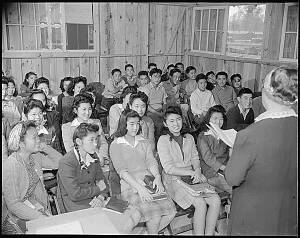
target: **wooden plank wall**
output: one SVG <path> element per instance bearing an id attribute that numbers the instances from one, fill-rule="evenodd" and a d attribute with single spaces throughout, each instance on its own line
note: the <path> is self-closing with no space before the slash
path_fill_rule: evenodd
<path id="1" fill-rule="evenodd" d="M 165 70 L 169 63 L 183 62 L 185 67 L 192 65 L 196 67 L 198 72 L 217 71 L 225 70 L 228 74 L 241 73 L 244 85 L 256 91 L 260 90 L 261 81 L 269 71 L 280 64 L 278 60 L 282 23 L 283 19 L 284 3 L 267 3 L 265 22 L 265 36 L 262 60 L 251 61 L 240 58 L 236 58 L 190 53 L 192 30 L 192 7 L 188 7 L 154 3 L 122 3 L 104 2 L 93 4 L 94 23 L 96 36 L 95 43 L 95 52 L 83 52 L 73 53 L 65 52 L 45 54 L 35 53 L 21 53 L 22 57 L 17 53 L 13 53 L 2 51 L 2 69 L 6 75 L 14 76 L 18 85 L 22 82 L 25 74 L 30 71 L 37 72 L 38 76 L 49 77 L 52 90 L 56 93 L 60 93 L 59 83 L 62 78 L 68 76 L 77 76 L 81 75 L 87 77 L 88 82 L 99 81 L 103 83 L 110 77 L 110 73 L 113 68 L 120 68 L 123 73 L 125 64 L 130 63 L 134 65 L 136 73 L 141 70 L 147 70 L 147 63 L 152 62 L 157 63 L 158 67 Z M 5 31 L 2 37 L 2 46 L 6 46 L 4 40 Z"/>
<path id="2" fill-rule="evenodd" d="M 261 91 L 261 83 L 268 72 L 282 64 L 296 66 L 296 63 L 280 62 L 279 60 L 279 53 L 282 27 L 284 10 L 284 3 L 269 3 L 266 8 L 265 21 L 265 30 L 262 60 L 248 60 L 240 58 L 213 56 L 194 53 L 188 54 L 188 65 L 192 65 L 196 67 L 198 73 L 206 73 L 211 70 L 215 72 L 224 71 L 228 73 L 229 77 L 235 73 L 239 73 L 242 75 L 243 79 L 242 83 L 244 87 L 248 87 L 255 91 Z M 191 17 L 192 11 L 188 13 Z"/>
<path id="3" fill-rule="evenodd" d="M 122 3 L 105 2 L 101 3 L 94 3 L 93 8 L 94 22 L 96 38 L 95 43 L 95 52 L 84 52 L 80 51 L 77 53 L 62 52 L 58 53 L 40 53 L 32 52 L 17 54 L 19 53 L 6 52 L 2 48 L 2 69 L 6 75 L 10 75 L 14 76 L 18 85 L 20 85 L 26 73 L 30 71 L 37 72 L 38 76 L 42 76 L 47 77 L 50 81 L 50 87 L 55 94 L 60 94 L 59 83 L 62 78 L 68 76 L 77 76 L 81 75 L 87 77 L 88 82 L 98 81 L 105 83 L 113 68 L 119 68 L 123 73 L 125 64 L 131 63 L 135 68 L 136 73 L 142 70 L 147 70 L 147 66 L 149 61 L 157 63 L 160 68 L 170 63 L 174 63 L 183 60 L 184 46 L 184 36 L 185 34 L 183 22 L 177 27 L 178 19 L 184 11 L 185 7 L 181 6 L 174 6 L 162 5 L 151 3 Z M 179 31 L 175 36 L 173 45 L 169 52 L 167 52 L 172 55 L 164 58 L 163 54 L 169 50 L 169 46 L 175 31 Z M 2 37 L 2 46 L 5 46 L 4 37 Z"/>

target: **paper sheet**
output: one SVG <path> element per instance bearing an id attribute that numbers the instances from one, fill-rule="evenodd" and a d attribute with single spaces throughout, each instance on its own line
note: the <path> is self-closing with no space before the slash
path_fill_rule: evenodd
<path id="1" fill-rule="evenodd" d="M 220 129 L 219 127 L 212 123 L 210 123 L 210 125 L 215 132 L 216 132 L 218 137 L 226 144 L 230 147 L 232 148 L 234 144 L 237 133 L 237 131 L 233 129 L 225 130 Z"/>
<path id="2" fill-rule="evenodd" d="M 48 227 L 44 227 L 36 229 L 36 234 L 84 234 L 82 228 L 81 223 L 78 221 L 75 221 L 71 222 L 58 225 L 56 225 Z"/>

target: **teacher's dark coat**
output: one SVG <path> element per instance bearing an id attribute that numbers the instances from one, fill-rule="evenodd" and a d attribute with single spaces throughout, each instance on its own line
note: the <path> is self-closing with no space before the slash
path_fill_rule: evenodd
<path id="1" fill-rule="evenodd" d="M 297 117 L 286 117 L 288 118 L 266 119 L 262 120 L 251 125 L 245 129 L 238 132 L 235 143 L 233 147 L 233 152 L 227 164 L 225 171 L 225 178 L 230 186 L 239 186 L 233 189 L 233 197 L 230 214 L 231 223 L 229 232 L 232 235 L 297 235 Z"/>

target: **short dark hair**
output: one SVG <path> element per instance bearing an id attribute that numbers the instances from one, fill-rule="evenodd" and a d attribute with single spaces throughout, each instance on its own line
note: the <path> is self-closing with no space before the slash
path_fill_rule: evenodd
<path id="1" fill-rule="evenodd" d="M 150 69 L 150 67 L 155 66 L 153 67 L 157 67 L 157 64 L 155 63 L 149 63 L 148 65 L 148 69 Z"/>
<path id="2" fill-rule="evenodd" d="M 124 136 L 127 134 L 127 122 L 128 118 L 139 118 L 140 121 L 141 119 L 141 118 L 137 112 L 133 110 L 126 108 L 121 114 L 118 124 L 117 131 L 111 136 L 116 138 Z M 138 131 L 137 135 L 140 134 L 141 130 L 141 126 Z"/>
<path id="3" fill-rule="evenodd" d="M 62 92 L 65 92 L 65 90 L 63 86 L 65 81 L 70 81 L 70 82 L 74 79 L 71 77 L 66 77 L 62 79 L 60 83 L 60 88 Z"/>
<path id="4" fill-rule="evenodd" d="M 129 105 L 131 105 L 132 107 L 134 100 L 139 99 L 145 103 L 146 105 L 146 110 L 145 114 L 147 111 L 148 105 L 148 101 L 149 99 L 147 95 L 143 92 L 141 91 L 136 92 L 138 93 L 132 94 L 130 96 L 129 101 Z"/>
<path id="5" fill-rule="evenodd" d="M 82 82 L 86 88 L 87 82 L 87 81 L 86 77 L 80 76 L 78 77 L 73 78 L 73 79 L 70 83 L 67 89 L 67 93 L 71 96 L 75 95 L 74 94 L 74 89 L 77 83 L 78 84 L 80 82 Z"/>
<path id="6" fill-rule="evenodd" d="M 204 118 L 199 128 L 199 132 L 202 131 L 207 131 L 209 128 L 205 125 L 209 125 L 210 120 L 213 113 L 217 112 L 222 114 L 223 116 L 223 121 L 224 121 L 222 126 L 221 129 L 225 129 L 227 121 L 227 119 L 224 107 L 220 105 L 215 105 L 212 107 L 210 107 L 208 111 L 204 117 Z"/>
<path id="7" fill-rule="evenodd" d="M 178 66 L 178 65 L 182 65 L 184 68 L 184 64 L 180 62 L 178 62 L 175 64 L 175 68 L 179 67 Z"/>
<path id="8" fill-rule="evenodd" d="M 15 89 L 15 90 L 12 96 L 15 97 L 18 95 L 18 91 L 14 80 L 13 77 L 7 77 L 7 81 L 8 83 L 12 83 L 14 85 Z"/>
<path id="9" fill-rule="evenodd" d="M 2 84 L 6 84 L 8 87 L 8 78 L 6 76 L 2 76 Z"/>
<path id="10" fill-rule="evenodd" d="M 233 81 L 235 77 L 239 77 L 241 81 L 242 78 L 241 75 L 237 73 L 238 74 L 234 74 L 230 77 L 231 83 Z"/>
<path id="11" fill-rule="evenodd" d="M 182 117 L 183 119 L 183 116 L 181 108 L 179 106 L 169 105 L 164 112 L 164 114 L 163 118 L 164 122 L 166 122 L 167 118 L 170 114 L 176 114 Z M 180 133 L 183 136 L 185 136 L 186 133 L 188 133 L 188 129 L 186 125 L 183 122 L 182 127 Z M 163 130 L 162 131 L 162 135 L 169 134 L 171 137 L 172 140 L 173 136 L 169 129 L 164 126 Z"/>
<path id="12" fill-rule="evenodd" d="M 219 75 L 223 75 L 227 78 L 225 79 L 228 79 L 228 75 L 225 71 L 221 71 L 216 74 L 216 78 L 218 78 Z"/>
<path id="13" fill-rule="evenodd" d="M 150 78 L 153 74 L 158 73 L 161 75 L 162 74 L 162 70 L 157 68 L 152 68 L 154 69 L 150 70 L 149 74 L 150 76 Z"/>
<path id="14" fill-rule="evenodd" d="M 97 124 L 85 123 L 81 123 L 75 130 L 73 134 L 73 141 L 74 145 L 78 145 L 76 144 L 76 140 L 77 138 L 82 139 L 87 136 L 90 132 L 95 133 L 97 133 L 99 130 L 99 126 Z"/>
<path id="15" fill-rule="evenodd" d="M 206 73 L 206 77 L 208 78 L 208 76 L 212 74 L 214 75 L 216 74 L 212 71 L 210 71 Z"/>
<path id="16" fill-rule="evenodd" d="M 23 83 L 27 88 L 29 86 L 28 77 L 29 79 L 30 75 L 34 75 L 37 76 L 37 74 L 31 71 L 27 73 L 26 72 L 25 77 Z M 34 85 L 33 83 L 32 87 Z"/>
<path id="17" fill-rule="evenodd" d="M 121 75 L 121 70 L 117 68 L 116 68 L 111 71 L 111 75 L 114 75 L 115 72 L 119 72 Z"/>
<path id="18" fill-rule="evenodd" d="M 79 107 L 81 103 L 90 103 L 91 107 L 92 106 L 94 101 L 91 95 L 87 93 L 81 93 L 77 94 L 74 98 L 74 100 L 72 106 L 73 110 L 74 108 L 78 109 L 78 107 Z"/>
<path id="19" fill-rule="evenodd" d="M 147 76 L 148 78 L 148 72 L 146 71 L 140 71 L 138 74 L 139 77 L 143 75 Z"/>
<path id="20" fill-rule="evenodd" d="M 125 70 L 129 67 L 133 68 L 134 69 L 133 65 L 131 64 L 126 64 L 125 66 Z"/>
<path id="21" fill-rule="evenodd" d="M 193 66 L 188 66 L 186 69 L 186 74 L 189 74 L 190 71 L 195 70 L 196 72 L 196 68 Z"/>
<path id="22" fill-rule="evenodd" d="M 171 70 L 170 73 L 171 78 L 172 77 L 174 73 L 178 72 L 179 73 L 181 74 L 181 71 L 177 68 L 175 68 Z"/>
<path id="23" fill-rule="evenodd" d="M 170 64 L 167 66 L 167 70 L 172 67 L 175 68 L 174 64 Z"/>
<path id="24" fill-rule="evenodd" d="M 204 79 L 205 79 L 206 82 L 207 80 L 206 74 L 205 76 L 203 73 L 201 73 L 197 75 L 195 79 L 195 80 L 198 84 L 199 80 Z"/>
<path id="25" fill-rule="evenodd" d="M 43 94 L 45 98 L 46 103 L 45 104 L 45 108 L 47 111 L 50 107 L 48 101 L 48 99 L 44 91 L 40 89 L 32 89 L 30 92 L 29 97 L 28 95 L 28 100 L 30 99 L 34 99 L 32 97 L 34 96 L 32 95 L 39 94 Z"/>
<path id="26" fill-rule="evenodd" d="M 97 95 L 97 91 L 95 87 L 93 85 L 89 84 L 85 87 L 86 88 L 81 89 L 80 93 L 92 93 L 95 98 Z"/>
<path id="27" fill-rule="evenodd" d="M 253 93 L 251 89 L 247 88 L 241 88 L 238 93 L 237 96 L 238 97 L 240 97 L 244 94 L 251 94 L 253 98 Z"/>
<path id="28" fill-rule="evenodd" d="M 129 93 L 133 94 L 137 93 L 137 88 L 134 86 L 126 86 L 123 90 L 120 96 L 120 100 L 122 104 L 124 99 L 128 94 L 131 94 Z"/>
<path id="29" fill-rule="evenodd" d="M 48 79 L 44 77 L 39 77 L 41 78 L 37 78 L 34 83 L 34 87 L 37 88 L 38 88 L 39 85 L 43 83 L 47 84 L 49 89 L 50 89 L 49 79 Z"/>
<path id="30" fill-rule="evenodd" d="M 24 105 L 23 111 L 26 116 L 27 116 L 27 115 L 32 109 L 36 108 L 40 108 L 43 113 L 45 111 L 45 107 L 43 106 L 42 102 L 36 99 L 30 99 L 26 101 Z"/>

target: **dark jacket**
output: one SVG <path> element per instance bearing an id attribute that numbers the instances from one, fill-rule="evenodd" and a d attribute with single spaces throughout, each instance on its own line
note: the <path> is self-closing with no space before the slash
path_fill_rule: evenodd
<path id="1" fill-rule="evenodd" d="M 234 129 L 238 131 L 239 131 L 245 128 L 254 122 L 254 113 L 252 108 L 251 108 L 246 116 L 245 120 L 242 114 L 241 115 L 238 105 L 235 106 L 231 108 L 230 108 L 226 114 L 227 118 L 227 129 Z"/>
<path id="2" fill-rule="evenodd" d="M 57 176 L 58 182 L 57 197 L 60 210 L 64 213 L 88 208 L 92 207 L 89 204 L 94 197 L 101 194 L 107 196 L 109 189 L 109 185 L 104 175 L 98 159 L 90 164 L 87 168 L 82 169 L 77 159 L 73 149 L 60 160 L 58 168 L 58 172 Z M 101 191 L 100 190 L 96 183 L 103 179 L 106 185 L 105 189 Z"/>
<path id="3" fill-rule="evenodd" d="M 211 135 L 204 135 L 204 132 L 200 132 L 197 139 L 197 148 L 199 153 L 201 169 L 205 177 L 209 179 L 217 175 L 218 170 L 219 170 L 222 165 L 226 165 L 229 158 L 229 148 L 223 141 L 219 140 L 219 141 Z"/>

